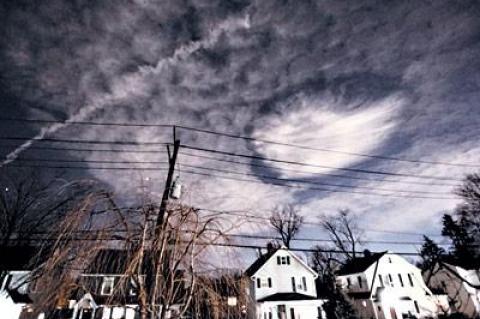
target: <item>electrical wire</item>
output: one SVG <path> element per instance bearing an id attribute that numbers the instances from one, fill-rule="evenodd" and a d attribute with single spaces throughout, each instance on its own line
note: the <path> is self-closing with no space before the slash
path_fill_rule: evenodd
<path id="1" fill-rule="evenodd" d="M 160 142 L 148 142 L 126 141 L 113 141 L 91 140 L 68 139 L 50 138 L 34 139 L 26 137 L 0 137 L 0 140 L 26 141 L 45 142 L 61 143 L 84 144 L 101 144 L 124 145 L 167 145 L 170 143 Z"/>
<path id="2" fill-rule="evenodd" d="M 385 197 L 406 198 L 429 199 L 448 200 L 457 199 L 454 197 L 444 197 L 422 196 L 408 196 L 392 194 L 375 193 L 371 192 L 341 190 L 337 189 L 330 189 L 315 187 L 307 187 L 299 185 L 286 184 L 282 184 L 274 180 L 273 180 L 268 184 L 272 186 L 311 190 L 330 193 L 342 193 L 359 194 L 377 196 Z M 143 171 L 168 170 L 168 168 L 148 167 L 99 167 L 89 166 L 81 167 L 49 165 L 7 164 L 11 167 L 32 167 L 56 169 L 82 169 L 105 170 L 122 170 Z M 260 184 L 264 185 L 264 183 L 258 180 L 235 178 L 216 174 L 199 172 L 188 170 L 183 170 L 183 173 L 202 176 L 206 176 L 229 180 L 247 182 Z"/>
<path id="3" fill-rule="evenodd" d="M 383 191 L 396 193 L 413 194 L 424 194 L 449 195 L 452 193 L 443 192 L 421 191 L 397 190 L 374 187 L 327 183 L 321 182 L 317 182 L 299 179 L 283 178 L 268 175 L 260 174 L 244 173 L 208 167 L 185 164 L 181 164 L 185 167 L 210 171 L 236 175 L 257 177 L 258 178 L 278 181 L 283 182 L 290 182 L 320 186 L 346 188 L 361 189 L 379 191 Z M 79 160 L 57 159 L 31 158 L 18 158 L 17 161 L 24 162 L 49 162 L 72 163 L 92 163 L 99 164 L 97 163 L 108 164 L 145 164 L 149 165 L 158 164 L 168 164 L 168 161 L 124 161 L 102 160 Z"/>
<path id="4" fill-rule="evenodd" d="M 288 164 L 305 167 L 324 168 L 329 169 L 333 169 L 352 172 L 358 173 L 383 175 L 404 177 L 408 177 L 424 179 L 432 179 L 446 181 L 451 181 L 462 182 L 462 180 L 451 178 L 434 176 L 399 173 L 380 171 L 368 170 L 364 169 L 346 168 L 333 167 L 324 165 L 312 164 L 295 161 L 287 160 L 276 159 L 262 156 L 239 153 L 230 152 L 211 149 L 199 147 L 183 144 L 181 144 L 181 147 L 192 150 L 231 156 L 253 159 L 271 162 Z"/>
<path id="5" fill-rule="evenodd" d="M 346 155 L 384 160 L 422 164 L 438 165 L 476 168 L 480 167 L 480 164 L 462 163 L 457 163 L 438 161 L 429 161 L 388 156 L 358 153 L 325 148 L 321 148 L 309 146 L 257 138 L 236 134 L 198 128 L 182 125 L 147 123 L 130 123 L 83 121 L 69 121 L 33 119 L 9 118 L 0 118 L 0 121 L 55 124 L 83 125 L 100 126 L 123 127 L 150 127 L 163 128 L 174 127 L 189 131 L 226 137 L 267 144 L 290 147 L 300 149 L 323 152 L 327 152 Z"/>
<path id="6" fill-rule="evenodd" d="M 338 150 L 314 147 L 270 140 L 262 139 L 234 134 L 190 127 L 181 125 L 176 125 L 177 128 L 196 132 L 210 134 L 249 141 L 275 145 L 292 147 L 294 148 L 314 151 L 327 152 L 362 157 L 371 158 L 401 162 L 417 163 L 424 164 L 439 165 L 463 167 L 480 167 L 480 165 L 467 163 L 456 163 L 437 161 L 428 161 L 402 158 L 377 155 L 365 154 L 353 152 L 342 151 Z"/>

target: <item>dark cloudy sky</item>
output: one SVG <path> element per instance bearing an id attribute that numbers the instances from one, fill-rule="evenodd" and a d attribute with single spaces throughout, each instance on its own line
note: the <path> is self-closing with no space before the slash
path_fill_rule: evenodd
<path id="1" fill-rule="evenodd" d="M 18 1 L 2 1 L 0 8 L 0 116 L 7 117 L 54 120 L 177 124 L 347 152 L 430 161 L 479 164 L 480 108 L 480 4 L 476 1 L 271 1 L 267 0 L 133 1 Z M 270 169 L 222 163 L 180 155 L 180 173 L 187 190 L 185 201 L 211 208 L 251 210 L 261 215 L 277 204 L 297 202 L 308 220 L 315 221 L 320 214 L 331 214 L 339 208 L 349 208 L 360 216 L 364 228 L 438 233 L 440 214 L 456 206 L 456 199 L 397 198 L 347 193 L 333 193 L 273 186 L 267 179 L 257 178 L 259 184 L 181 174 L 183 165 L 197 165 L 325 183 L 347 184 L 356 192 L 371 188 L 441 193 L 436 197 L 451 197 L 452 186 L 432 185 L 440 181 L 403 177 L 367 176 L 334 169 L 310 169 L 304 173 L 288 171 L 289 165 L 265 163 Z M 458 179 L 477 168 L 383 160 L 337 153 L 306 150 L 180 131 L 181 142 L 201 147 L 252 154 L 341 168 L 357 168 L 405 174 L 428 175 Z M 12 136 L 149 142 L 171 140 L 171 129 L 129 127 L 125 128 L 9 122 L 1 121 L 0 136 Z M 1 157 L 22 165 L 21 158 L 146 161 L 166 159 L 162 154 L 37 151 L 28 147 L 50 145 L 42 142 L 29 143 L 2 141 Z M 85 170 L 74 174 L 95 177 L 109 184 L 121 194 L 134 194 L 140 172 Z M 152 193 L 162 192 L 164 172 L 147 171 L 141 177 L 149 177 Z M 315 172 L 376 178 L 380 181 L 328 178 Z M 370 239 L 398 237 L 391 234 L 369 233 Z M 318 230 L 307 228 L 305 233 L 318 235 Z M 406 183 L 386 182 L 387 178 Z M 420 181 L 427 185 L 407 184 Z"/>

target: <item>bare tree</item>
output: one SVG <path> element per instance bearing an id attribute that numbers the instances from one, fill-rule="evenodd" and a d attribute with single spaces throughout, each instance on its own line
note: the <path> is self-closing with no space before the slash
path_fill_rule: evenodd
<path id="1" fill-rule="evenodd" d="M 359 227 L 356 219 L 348 209 L 340 209 L 337 215 L 327 217 L 323 217 L 321 224 L 323 229 L 327 232 L 335 248 L 339 251 L 341 256 L 336 259 L 340 262 L 343 260 L 348 261 L 357 258 L 358 250 L 363 243 L 363 232 Z"/>
<path id="2" fill-rule="evenodd" d="M 112 222 L 115 226 L 104 224 L 99 228 L 92 219 L 97 213 L 94 209 L 108 198 L 109 194 L 105 192 L 93 192 L 87 195 L 66 213 L 62 216 L 62 220 L 49 232 L 34 236 L 38 242 L 43 242 L 37 254 L 32 260 L 33 271 L 27 279 L 30 283 L 30 296 L 33 301 L 31 307 L 32 312 L 37 314 L 43 312 L 48 316 L 57 309 L 67 306 L 69 300 L 74 292 L 82 288 L 82 283 L 78 280 L 78 276 L 99 251 L 110 244 L 115 237 L 115 230 L 122 221 L 112 217 Z"/>
<path id="3" fill-rule="evenodd" d="M 39 244 L 34 239 L 32 242 L 32 236 L 40 235 L 54 228 L 61 220 L 63 215 L 74 206 L 77 201 L 87 188 L 91 188 L 91 184 L 80 181 L 74 183 L 65 181 L 57 176 L 42 176 L 38 172 L 24 169 L 12 169 L 0 168 L 0 247 L 7 247 L 33 245 Z M 0 264 L 0 282 L 8 271 Z"/>
<path id="4" fill-rule="evenodd" d="M 238 226 L 239 221 L 231 219 L 219 213 L 204 213 L 195 208 L 177 203 L 168 202 L 162 224 L 155 226 L 161 205 L 147 195 L 139 198 L 140 204 L 135 207 L 124 208 L 117 205 L 118 201 L 113 194 L 100 189 L 93 189 L 66 206 L 53 225 L 44 231 L 28 235 L 24 240 L 41 243 L 38 254 L 31 262 L 34 269 L 26 280 L 30 283 L 30 296 L 33 301 L 29 311 L 33 314 L 45 313 L 47 318 L 61 309 L 68 307 L 68 300 L 89 292 L 94 295 L 99 286 L 98 282 L 92 282 L 92 276 L 81 275 L 90 267 L 96 268 L 96 261 L 102 265 L 113 264 L 117 270 L 114 290 L 110 297 L 103 301 L 106 307 L 120 306 L 126 307 L 125 297 L 133 290 L 135 294 L 136 310 L 142 319 L 180 318 L 190 310 L 193 297 L 199 290 L 198 282 L 203 263 L 199 261 L 204 257 L 206 249 L 219 240 L 228 240 L 225 234 Z M 108 250 L 115 250 L 116 254 L 101 254 Z"/>
<path id="5" fill-rule="evenodd" d="M 197 286 L 192 303 L 192 309 L 191 313 L 195 318 L 214 319 L 236 319 L 245 318 L 247 309 L 246 308 L 249 296 L 245 293 L 249 283 L 249 279 L 244 277 L 241 272 L 230 272 L 232 271 L 225 272 L 220 269 L 215 269 L 206 273 L 199 277 Z"/>
<path id="6" fill-rule="evenodd" d="M 65 213 L 84 190 L 85 186 L 83 181 L 73 183 L 65 181 L 58 176 L 48 177 L 42 176 L 35 171 L 25 170 L 21 169 L 17 170 L 8 170 L 1 168 L 0 173 L 0 245 L 12 244 L 13 241 L 21 241 L 25 237 L 36 231 L 44 231 L 50 228 L 61 219 L 61 215 Z"/>
<path id="7" fill-rule="evenodd" d="M 303 216 L 300 216 L 298 210 L 293 204 L 288 204 L 283 206 L 275 208 L 272 212 L 270 219 L 270 224 L 280 236 L 283 243 L 289 249 L 291 241 L 299 231 L 303 223 Z"/>

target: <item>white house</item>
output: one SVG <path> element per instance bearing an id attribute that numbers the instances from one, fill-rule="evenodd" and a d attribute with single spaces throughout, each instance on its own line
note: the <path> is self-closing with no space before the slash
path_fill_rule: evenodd
<path id="1" fill-rule="evenodd" d="M 0 312 L 8 318 L 17 319 L 30 301 L 27 293 L 28 285 L 28 279 L 29 271 L 21 270 L 10 270 L 5 276 L 0 284 Z"/>
<path id="2" fill-rule="evenodd" d="M 424 282 L 420 269 L 408 262 L 404 257 L 388 252 L 370 254 L 367 250 L 364 257 L 354 259 L 339 270 L 337 280 L 352 301 L 354 306 L 362 318 L 389 319 L 412 318 L 435 318 L 440 314 L 448 313 L 448 301 L 446 295 L 434 295 Z"/>
<path id="3" fill-rule="evenodd" d="M 480 270 L 476 269 L 466 269 L 446 263 L 438 263 L 433 270 L 432 274 L 429 280 L 430 286 L 445 291 L 448 295 L 452 312 L 461 312 L 469 318 L 475 318 L 480 317 Z M 430 276 L 427 272 L 426 276 Z"/>
<path id="4" fill-rule="evenodd" d="M 2 318 L 17 319 L 23 311 L 28 311 L 28 306 L 31 302 L 29 295 L 29 276 L 32 267 L 31 262 L 32 257 L 36 252 L 35 248 L 30 246 L 5 246 L 0 248 L 0 269 L 3 275 L 0 279 L 0 313 Z"/>
<path id="5" fill-rule="evenodd" d="M 253 310 L 254 318 L 263 319 L 306 319 L 325 318 L 322 307 L 324 300 L 318 299 L 315 282 L 317 275 L 304 261 L 290 251 L 283 245 L 280 249 L 270 249 L 267 253 L 262 255 L 246 270 L 245 274 L 250 279 L 249 290 L 250 298 L 253 304 L 248 307 Z"/>

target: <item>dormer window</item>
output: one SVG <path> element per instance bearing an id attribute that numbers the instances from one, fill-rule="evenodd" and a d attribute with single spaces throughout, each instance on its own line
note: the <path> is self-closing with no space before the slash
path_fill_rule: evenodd
<path id="1" fill-rule="evenodd" d="M 114 277 L 104 277 L 103 280 L 101 287 L 101 294 L 104 295 L 110 295 L 113 293 L 114 285 Z"/>
<path id="2" fill-rule="evenodd" d="M 290 256 L 277 256 L 277 264 L 280 265 L 290 265 Z"/>

